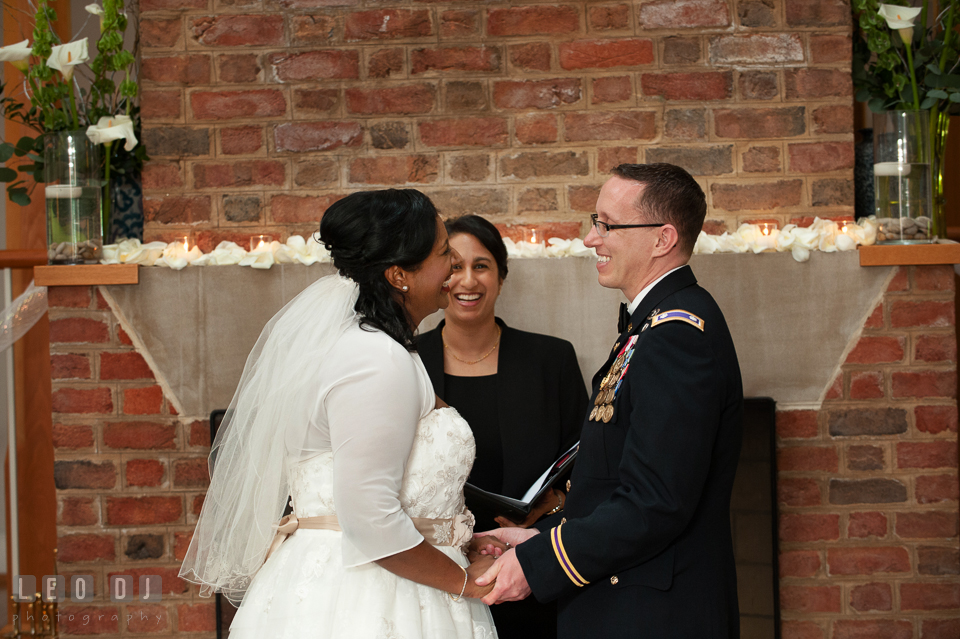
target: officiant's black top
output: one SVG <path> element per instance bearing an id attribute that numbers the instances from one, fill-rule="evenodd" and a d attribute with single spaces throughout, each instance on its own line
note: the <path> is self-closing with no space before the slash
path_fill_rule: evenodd
<path id="1" fill-rule="evenodd" d="M 491 375 L 472 377 L 464 377 L 444 374 L 444 401 L 455 408 L 471 427 L 476 443 L 476 458 L 468 479 L 471 484 L 488 492 L 502 494 L 503 474 L 503 455 L 498 412 L 497 375 Z M 495 525 L 495 522 L 477 522 L 478 526 Z"/>

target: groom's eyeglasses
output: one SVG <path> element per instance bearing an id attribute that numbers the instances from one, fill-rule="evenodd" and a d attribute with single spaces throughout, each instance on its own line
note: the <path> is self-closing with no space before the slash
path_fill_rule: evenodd
<path id="1" fill-rule="evenodd" d="M 598 214 L 592 214 L 591 217 L 592 223 L 598 234 L 602 239 L 608 236 L 610 230 L 638 228 L 661 227 L 667 225 L 664 223 L 637 224 L 609 224 L 598 220 Z"/>

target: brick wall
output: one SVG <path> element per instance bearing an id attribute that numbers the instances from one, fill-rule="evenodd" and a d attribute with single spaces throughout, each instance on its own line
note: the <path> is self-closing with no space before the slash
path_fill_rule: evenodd
<path id="1" fill-rule="evenodd" d="M 240 241 L 265 230 L 279 237 L 313 230 L 324 208 L 348 191 L 410 184 L 431 194 L 445 214 L 480 213 L 500 223 L 556 224 L 553 234 L 580 235 L 609 167 L 623 162 L 668 161 L 685 166 L 703 183 L 710 207 L 708 231 L 719 232 L 744 220 L 848 215 L 852 213 L 853 122 L 850 72 L 850 10 L 846 0 L 656 0 L 641 2 L 502 2 L 415 0 L 140 0 L 144 139 L 152 159 L 144 172 L 146 239 L 169 238 L 194 229 L 203 249 L 224 238 Z"/>
<path id="2" fill-rule="evenodd" d="M 55 485 L 57 490 L 58 557 L 60 574 L 94 575 L 96 602 L 89 605 L 66 604 L 61 607 L 61 628 L 65 635 L 102 635 L 206 633 L 190 636 L 215 637 L 214 604 L 177 576 L 208 482 L 209 424 L 205 421 L 180 419 L 155 380 L 153 373 L 96 288 L 78 287 L 49 288 Z M 110 574 L 133 575 L 135 585 L 140 575 L 161 575 L 163 582 L 163 601 L 158 604 L 110 604 L 105 588 Z"/>
<path id="3" fill-rule="evenodd" d="M 957 354 L 954 309 L 954 274 L 951 267 L 901 267 L 865 326 L 861 337 L 846 358 L 821 410 L 778 413 L 778 484 L 781 588 L 780 595 L 784 639 L 824 639 L 889 638 L 955 639 L 960 636 L 960 553 L 958 542 Z"/>

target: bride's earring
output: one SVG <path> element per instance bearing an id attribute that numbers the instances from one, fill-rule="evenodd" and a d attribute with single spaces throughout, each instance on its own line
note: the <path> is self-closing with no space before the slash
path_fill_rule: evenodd
<path id="1" fill-rule="evenodd" d="M 409 286 L 405 285 L 403 286 L 402 287 L 402 291 L 407 292 L 409 290 Z"/>

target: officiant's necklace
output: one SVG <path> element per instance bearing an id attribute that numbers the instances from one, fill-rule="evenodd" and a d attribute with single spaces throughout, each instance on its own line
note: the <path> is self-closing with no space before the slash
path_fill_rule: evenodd
<path id="1" fill-rule="evenodd" d="M 445 338 L 445 327 L 443 328 L 441 333 L 444 349 L 448 351 L 452 357 L 458 361 L 465 364 L 472 365 L 476 364 L 484 360 L 494 352 L 498 346 L 500 341 L 502 331 L 499 325 L 497 325 L 498 336 L 493 346 L 488 352 L 478 359 L 470 361 L 459 358 L 452 350 L 450 350 Z"/>

